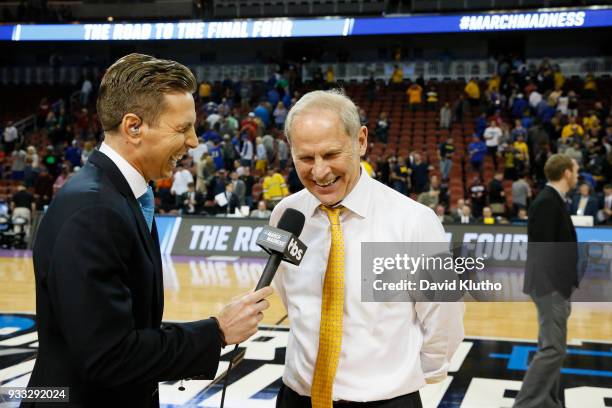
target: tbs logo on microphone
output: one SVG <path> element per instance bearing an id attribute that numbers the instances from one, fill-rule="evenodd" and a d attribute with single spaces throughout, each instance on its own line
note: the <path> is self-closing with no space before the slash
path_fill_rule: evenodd
<path id="1" fill-rule="evenodd" d="M 295 260 L 299 262 L 302 258 L 304 253 L 304 250 L 300 248 L 299 244 L 298 243 L 299 241 L 292 237 L 291 236 L 287 249 L 289 253 Z"/>
<path id="2" fill-rule="evenodd" d="M 295 265 L 299 265 L 304 255 L 307 248 L 305 244 L 300 241 L 298 237 L 285 230 L 269 226 L 265 226 L 262 230 L 256 242 L 261 248 L 271 255 L 276 254 L 282 255 L 282 260 Z"/>

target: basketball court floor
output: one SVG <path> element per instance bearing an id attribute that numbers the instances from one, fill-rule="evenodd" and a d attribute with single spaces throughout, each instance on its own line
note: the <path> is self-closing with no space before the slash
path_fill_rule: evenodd
<path id="1" fill-rule="evenodd" d="M 454 356 L 448 378 L 442 383 L 427 386 L 421 393 L 425 408 L 441 407 L 482 408 L 511 407 L 528 364 L 536 348 L 537 328 L 535 307 L 529 302 L 509 303 L 466 303 L 465 323 L 466 338 Z M 164 321 L 182 321 L 206 318 L 215 313 L 233 296 L 249 291 L 255 286 L 266 261 L 259 259 L 216 257 L 202 258 L 168 257 L 164 259 L 165 307 Z M 566 407 L 587 408 L 612 407 L 612 303 L 573 303 L 568 335 L 568 355 L 561 373 Z M 35 328 L 35 301 L 34 278 L 31 254 L 27 251 L 0 251 L 0 387 L 26 385 L 33 366 L 38 343 Z M 276 395 L 281 379 L 289 327 L 284 307 L 275 294 L 259 332 L 241 347 L 234 359 L 238 363 L 230 374 L 225 407 L 262 408 L 274 407 Z M 166 407 L 218 407 L 221 395 L 221 382 L 232 354 L 230 346 L 224 350 L 216 381 L 194 379 L 160 384 L 160 403 Z M 16 402 L 9 402 L 0 394 L 0 408 L 16 406 Z"/>

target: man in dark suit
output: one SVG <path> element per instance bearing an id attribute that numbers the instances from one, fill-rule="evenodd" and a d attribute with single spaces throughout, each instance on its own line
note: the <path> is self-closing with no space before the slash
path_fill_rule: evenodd
<path id="1" fill-rule="evenodd" d="M 590 185 L 587 183 L 582 183 L 579 187 L 579 193 L 573 198 L 571 208 L 571 215 L 577 215 L 592 216 L 595 222 L 597 215 L 599 208 L 599 204 L 596 196 L 592 195 Z"/>
<path id="2" fill-rule="evenodd" d="M 160 252 L 153 212 L 153 193 L 148 185 L 150 181 L 171 176 L 173 167 L 188 149 L 198 145 L 194 127 L 196 116 L 192 94 L 197 82 L 187 67 L 175 62 L 137 54 L 131 54 L 120 59 L 108 69 L 101 83 L 98 101 L 98 112 L 106 137 L 99 151 L 94 151 L 81 171 L 69 180 L 53 201 L 41 223 L 34 247 L 39 351 L 29 385 L 33 387 L 69 387 L 70 406 L 116 406 L 147 407 L 159 405 L 157 382 L 199 375 L 212 379 L 217 371 L 221 345 L 241 342 L 254 334 L 268 304 L 263 298 L 272 293 L 270 288 L 246 295 L 225 306 L 215 318 L 179 324 L 161 324 L 163 309 L 163 288 Z"/>
<path id="3" fill-rule="evenodd" d="M 548 183 L 538 195 L 529 209 L 528 222 L 528 236 L 529 244 L 523 291 L 532 298 L 537 308 L 539 328 L 538 349 L 524 378 L 522 387 L 516 398 L 514 408 L 534 408 L 563 407 L 559 393 L 560 370 L 566 354 L 567 321 L 571 311 L 570 295 L 578 285 L 576 232 L 567 209 L 565 194 L 576 186 L 579 166 L 576 161 L 564 154 L 555 154 L 548 159 L 544 169 Z"/>

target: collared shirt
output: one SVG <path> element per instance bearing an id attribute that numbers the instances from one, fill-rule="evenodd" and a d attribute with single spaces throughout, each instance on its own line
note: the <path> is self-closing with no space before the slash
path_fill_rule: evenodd
<path id="1" fill-rule="evenodd" d="M 345 290 L 342 347 L 333 387 L 333 399 L 362 402 L 388 399 L 416 391 L 425 385 L 425 380 L 438 381 L 445 377 L 453 354 L 463 338 L 463 303 L 361 302 L 361 242 L 445 242 L 445 234 L 440 222 L 433 211 L 373 179 L 363 170 L 354 188 L 340 204 L 345 207 L 340 218 L 345 246 Z M 331 242 L 329 221 L 316 197 L 305 189 L 282 200 L 274 209 L 270 224 L 276 226 L 285 208 L 293 208 L 302 212 L 307 219 L 300 238 L 308 247 L 299 267 L 282 262 L 275 278 L 275 286 L 288 311 L 291 328 L 289 335 L 283 379 L 285 384 L 301 395 L 311 395 L 311 386 L 318 350 L 320 326 L 322 291 Z"/>
<path id="2" fill-rule="evenodd" d="M 104 154 L 110 159 L 111 159 L 118 168 L 128 183 L 134 195 L 137 199 L 146 193 L 148 185 L 145 179 L 140 172 L 139 172 L 125 159 L 117 152 L 103 141 L 98 151 Z"/>

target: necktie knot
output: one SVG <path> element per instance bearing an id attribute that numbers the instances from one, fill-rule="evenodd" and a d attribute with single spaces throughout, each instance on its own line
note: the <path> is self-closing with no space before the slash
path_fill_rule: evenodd
<path id="1" fill-rule="evenodd" d="M 320 208 L 326 213 L 331 224 L 339 224 L 340 222 L 340 215 L 344 209 L 344 207 L 343 206 L 333 207 L 329 207 L 321 204 Z"/>

